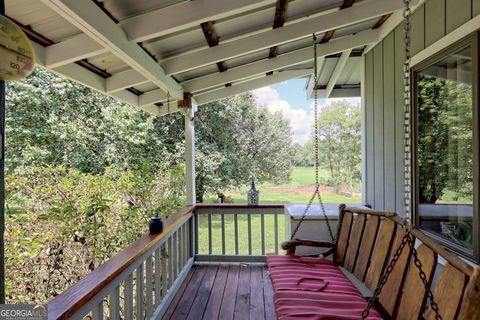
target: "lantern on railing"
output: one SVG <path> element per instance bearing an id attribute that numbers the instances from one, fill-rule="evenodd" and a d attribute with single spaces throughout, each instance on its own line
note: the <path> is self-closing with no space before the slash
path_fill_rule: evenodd
<path id="1" fill-rule="evenodd" d="M 251 187 L 247 194 L 248 205 L 258 205 L 259 203 L 259 192 L 256 188 L 254 179 L 253 181 L 252 179 Z"/>

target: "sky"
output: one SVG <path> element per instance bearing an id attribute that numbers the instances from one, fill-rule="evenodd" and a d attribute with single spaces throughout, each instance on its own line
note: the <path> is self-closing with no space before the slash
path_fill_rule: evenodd
<path id="1" fill-rule="evenodd" d="M 293 141 L 303 145 L 308 140 L 314 121 L 313 111 L 314 105 L 313 99 L 307 99 L 305 88 L 306 79 L 294 79 L 288 81 L 257 89 L 252 92 L 259 107 L 266 107 L 271 112 L 281 111 L 285 118 L 289 120 L 292 128 L 293 136 Z M 319 106 L 323 105 L 334 99 L 318 99 Z M 346 99 L 351 103 L 360 103 L 360 99 L 356 98 Z"/>

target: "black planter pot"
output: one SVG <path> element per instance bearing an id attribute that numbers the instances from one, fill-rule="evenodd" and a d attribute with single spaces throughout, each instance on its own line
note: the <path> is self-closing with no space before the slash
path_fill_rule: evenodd
<path id="1" fill-rule="evenodd" d="M 152 217 L 149 224 L 149 230 L 151 234 L 155 234 L 163 232 L 164 227 L 163 220 L 158 215 L 153 217 Z"/>

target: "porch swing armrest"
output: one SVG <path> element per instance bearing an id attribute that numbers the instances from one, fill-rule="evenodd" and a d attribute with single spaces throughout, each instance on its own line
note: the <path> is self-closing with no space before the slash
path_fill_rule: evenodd
<path id="1" fill-rule="evenodd" d="M 330 242 L 313 240 L 301 239 L 296 239 L 289 241 L 285 241 L 282 245 L 282 249 L 286 250 L 288 255 L 292 255 L 296 253 L 296 248 L 299 246 L 315 247 L 322 248 L 331 248 L 331 250 L 329 250 L 323 254 L 323 256 L 327 256 L 333 253 L 335 245 L 335 244 Z"/>

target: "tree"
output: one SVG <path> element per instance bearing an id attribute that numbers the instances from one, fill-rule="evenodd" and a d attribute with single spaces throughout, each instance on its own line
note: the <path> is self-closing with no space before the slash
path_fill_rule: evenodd
<path id="1" fill-rule="evenodd" d="M 208 104 L 200 107 L 195 119 L 197 141 L 197 175 L 196 179 L 197 189 L 197 201 L 202 202 L 205 193 L 221 192 L 226 189 L 243 185 L 254 179 L 259 182 L 272 182 L 276 183 L 290 179 L 292 158 L 291 147 L 291 129 L 287 120 L 279 113 L 272 114 L 264 108 L 258 108 L 251 93 L 247 93 Z"/>
<path id="2" fill-rule="evenodd" d="M 471 86 L 440 78 L 420 74 L 418 81 L 418 116 L 419 120 L 418 131 L 419 194 L 419 203 L 434 203 L 441 198 L 447 189 L 454 192 L 456 197 L 461 196 L 472 197 L 473 191 L 472 108 Z"/>
<path id="3" fill-rule="evenodd" d="M 330 176 L 329 184 L 333 185 L 337 192 L 342 188 L 347 188 L 351 193 L 353 190 L 353 181 L 360 179 L 361 156 L 361 118 L 359 105 L 352 105 L 344 100 L 330 103 L 322 108 L 319 114 L 318 125 L 319 145 L 320 161 L 322 166 L 327 168 Z"/>

